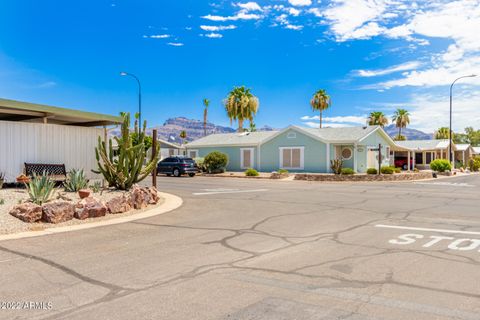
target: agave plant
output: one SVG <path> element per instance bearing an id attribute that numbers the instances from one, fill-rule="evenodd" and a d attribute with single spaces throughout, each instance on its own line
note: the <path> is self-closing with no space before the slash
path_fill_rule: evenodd
<path id="1" fill-rule="evenodd" d="M 55 182 L 47 176 L 44 171 L 43 175 L 38 175 L 34 173 L 32 179 L 26 185 L 27 191 L 32 202 L 36 204 L 40 205 L 48 201 L 50 198 L 54 189 Z"/>
<path id="2" fill-rule="evenodd" d="M 81 189 L 83 189 L 87 187 L 88 183 L 88 181 L 82 169 L 73 169 L 68 172 L 66 182 L 65 180 L 64 185 L 65 191 L 70 192 L 77 192 Z"/>

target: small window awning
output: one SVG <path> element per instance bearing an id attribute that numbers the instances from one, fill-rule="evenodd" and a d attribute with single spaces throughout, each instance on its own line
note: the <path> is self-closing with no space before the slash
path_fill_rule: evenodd
<path id="1" fill-rule="evenodd" d="M 100 126 L 115 125 L 122 122 L 122 118 L 119 116 L 115 116 L 69 109 L 39 104 L 3 99 L 0 98 L 0 121 L 40 122 L 54 124 L 91 127 Z"/>

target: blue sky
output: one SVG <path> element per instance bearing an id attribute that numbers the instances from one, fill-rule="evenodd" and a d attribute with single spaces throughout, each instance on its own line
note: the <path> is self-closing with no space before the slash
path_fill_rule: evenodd
<path id="1" fill-rule="evenodd" d="M 229 124 L 221 102 L 234 85 L 247 85 L 260 100 L 260 110 L 256 120 L 257 126 L 283 127 L 292 124 L 315 126 L 318 120 L 308 104 L 313 91 L 322 88 L 329 92 L 334 103 L 325 115 L 328 126 L 361 125 L 368 113 L 376 109 L 390 115 L 396 107 L 404 107 L 412 113 L 412 127 L 432 132 L 435 128 L 448 124 L 448 85 L 457 76 L 480 72 L 480 0 L 434 1 L 372 0 L 336 0 L 332 1 L 298 0 L 230 1 L 221 0 L 129 1 L 125 0 L 65 1 L 12 0 L 0 2 L 0 97 L 114 114 L 136 110 L 136 83 L 131 79 L 119 76 L 120 71 L 125 70 L 138 76 L 142 80 L 144 115 L 151 125 L 160 124 L 169 117 L 181 116 L 202 119 L 202 98 L 211 99 L 210 120 L 218 124 Z M 468 126 L 480 127 L 480 77 L 465 80 L 455 87 L 454 127 L 458 130 Z"/>

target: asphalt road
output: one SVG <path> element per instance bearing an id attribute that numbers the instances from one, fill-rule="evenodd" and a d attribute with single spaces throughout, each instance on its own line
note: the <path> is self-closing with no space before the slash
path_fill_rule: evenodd
<path id="1" fill-rule="evenodd" d="M 159 178 L 160 190 L 182 196 L 184 206 L 167 214 L 125 224 L 33 238 L 0 242 L 0 319 L 193 319 L 276 320 L 351 319 L 480 319 L 480 174 L 471 176 L 414 183 L 326 183 L 295 181 L 250 180 L 230 178 Z M 12 302 L 22 310 L 5 310 Z"/>

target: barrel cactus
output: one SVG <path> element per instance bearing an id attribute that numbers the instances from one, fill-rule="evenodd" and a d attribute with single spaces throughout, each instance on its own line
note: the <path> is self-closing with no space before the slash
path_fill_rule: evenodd
<path id="1" fill-rule="evenodd" d="M 146 129 L 146 120 L 143 124 L 142 130 L 138 126 L 138 120 L 135 120 L 135 125 L 136 141 L 133 141 L 130 131 L 130 113 L 123 113 L 123 122 L 121 128 L 121 137 L 114 137 L 118 147 L 115 151 L 113 147 L 112 139 L 109 139 L 108 149 L 105 142 L 99 136 L 98 145 L 95 151 L 98 164 L 98 171 L 93 172 L 102 174 L 109 186 L 121 190 L 129 190 L 134 184 L 143 180 L 152 173 L 158 161 L 159 153 L 159 147 L 157 146 L 156 150 L 152 150 L 153 156 L 151 160 L 147 161 L 147 151 L 145 147 Z"/>

